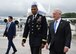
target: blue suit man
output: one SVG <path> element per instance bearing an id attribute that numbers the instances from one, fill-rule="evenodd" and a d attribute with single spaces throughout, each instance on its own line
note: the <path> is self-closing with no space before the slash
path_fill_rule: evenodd
<path id="1" fill-rule="evenodd" d="M 6 54 L 9 54 L 9 51 L 12 46 L 14 52 L 11 54 L 15 54 L 17 51 L 17 50 L 13 42 L 13 39 L 16 35 L 16 25 L 13 21 L 12 23 L 13 17 L 11 16 L 8 17 L 8 22 L 6 24 L 6 30 L 5 28 L 4 36 L 6 36 L 8 40 L 8 46 Z"/>

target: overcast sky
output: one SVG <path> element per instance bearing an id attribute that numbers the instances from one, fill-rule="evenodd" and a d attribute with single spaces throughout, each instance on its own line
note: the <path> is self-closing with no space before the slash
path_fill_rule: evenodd
<path id="1" fill-rule="evenodd" d="M 31 5 L 34 1 L 39 3 L 42 4 L 42 5 L 45 9 L 47 12 L 51 12 L 53 9 L 58 8 L 62 10 L 62 12 L 76 12 L 76 0 L 0 0 L 0 16 L 10 16 L 8 15 L 17 16 L 22 16 L 26 14 L 28 9 L 28 7 L 29 9 Z"/>

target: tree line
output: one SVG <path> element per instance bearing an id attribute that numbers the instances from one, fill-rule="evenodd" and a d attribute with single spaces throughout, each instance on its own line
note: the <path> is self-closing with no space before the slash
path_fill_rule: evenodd
<path id="1" fill-rule="evenodd" d="M 66 13 L 62 14 L 62 18 L 76 18 L 76 13 L 72 12 L 74 13 Z"/>

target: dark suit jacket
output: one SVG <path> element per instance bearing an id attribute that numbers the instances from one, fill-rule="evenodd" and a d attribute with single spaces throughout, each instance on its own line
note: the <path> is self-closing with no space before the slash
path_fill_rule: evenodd
<path id="1" fill-rule="evenodd" d="M 54 31 L 54 22 L 51 23 L 49 29 L 48 42 L 50 45 L 50 50 L 54 50 L 58 52 L 63 52 L 64 47 L 67 46 L 69 48 L 70 48 L 71 38 L 71 30 L 69 22 L 62 20 L 61 20 L 56 33 Z"/>
<path id="2" fill-rule="evenodd" d="M 4 36 L 8 37 L 13 38 L 13 36 L 16 36 L 16 26 L 14 22 L 11 22 L 10 26 L 8 30 L 8 31 L 7 33 L 7 28 L 5 29 Z M 7 24 L 6 23 L 6 25 L 7 25 Z"/>
<path id="3" fill-rule="evenodd" d="M 33 15 L 31 15 L 27 18 L 27 22 L 26 22 L 24 31 L 23 36 L 24 38 L 28 38 L 27 37 L 29 33 L 29 41 L 31 46 L 40 46 L 42 42 L 42 39 L 45 39 L 46 41 L 47 35 L 47 24 L 45 16 L 43 16 L 39 14 L 37 14 L 37 16 L 33 21 L 32 18 L 33 20 Z M 41 20 L 39 22 L 38 19 L 41 18 Z"/>

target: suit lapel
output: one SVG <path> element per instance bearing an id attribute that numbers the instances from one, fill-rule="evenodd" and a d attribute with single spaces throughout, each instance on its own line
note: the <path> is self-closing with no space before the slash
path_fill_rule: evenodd
<path id="1" fill-rule="evenodd" d="M 54 20 L 51 25 L 49 26 L 51 26 L 50 29 L 52 30 L 53 34 L 55 34 L 54 29 Z"/>
<path id="2" fill-rule="evenodd" d="M 38 13 L 36 17 L 34 20 L 34 22 L 37 22 L 40 16 Z"/>
<path id="3" fill-rule="evenodd" d="M 35 19 L 36 21 L 39 17 L 39 14 L 38 13 Z"/>
<path id="4" fill-rule="evenodd" d="M 57 29 L 56 33 L 57 33 L 62 25 L 63 21 L 62 23 L 62 18 Z"/>

